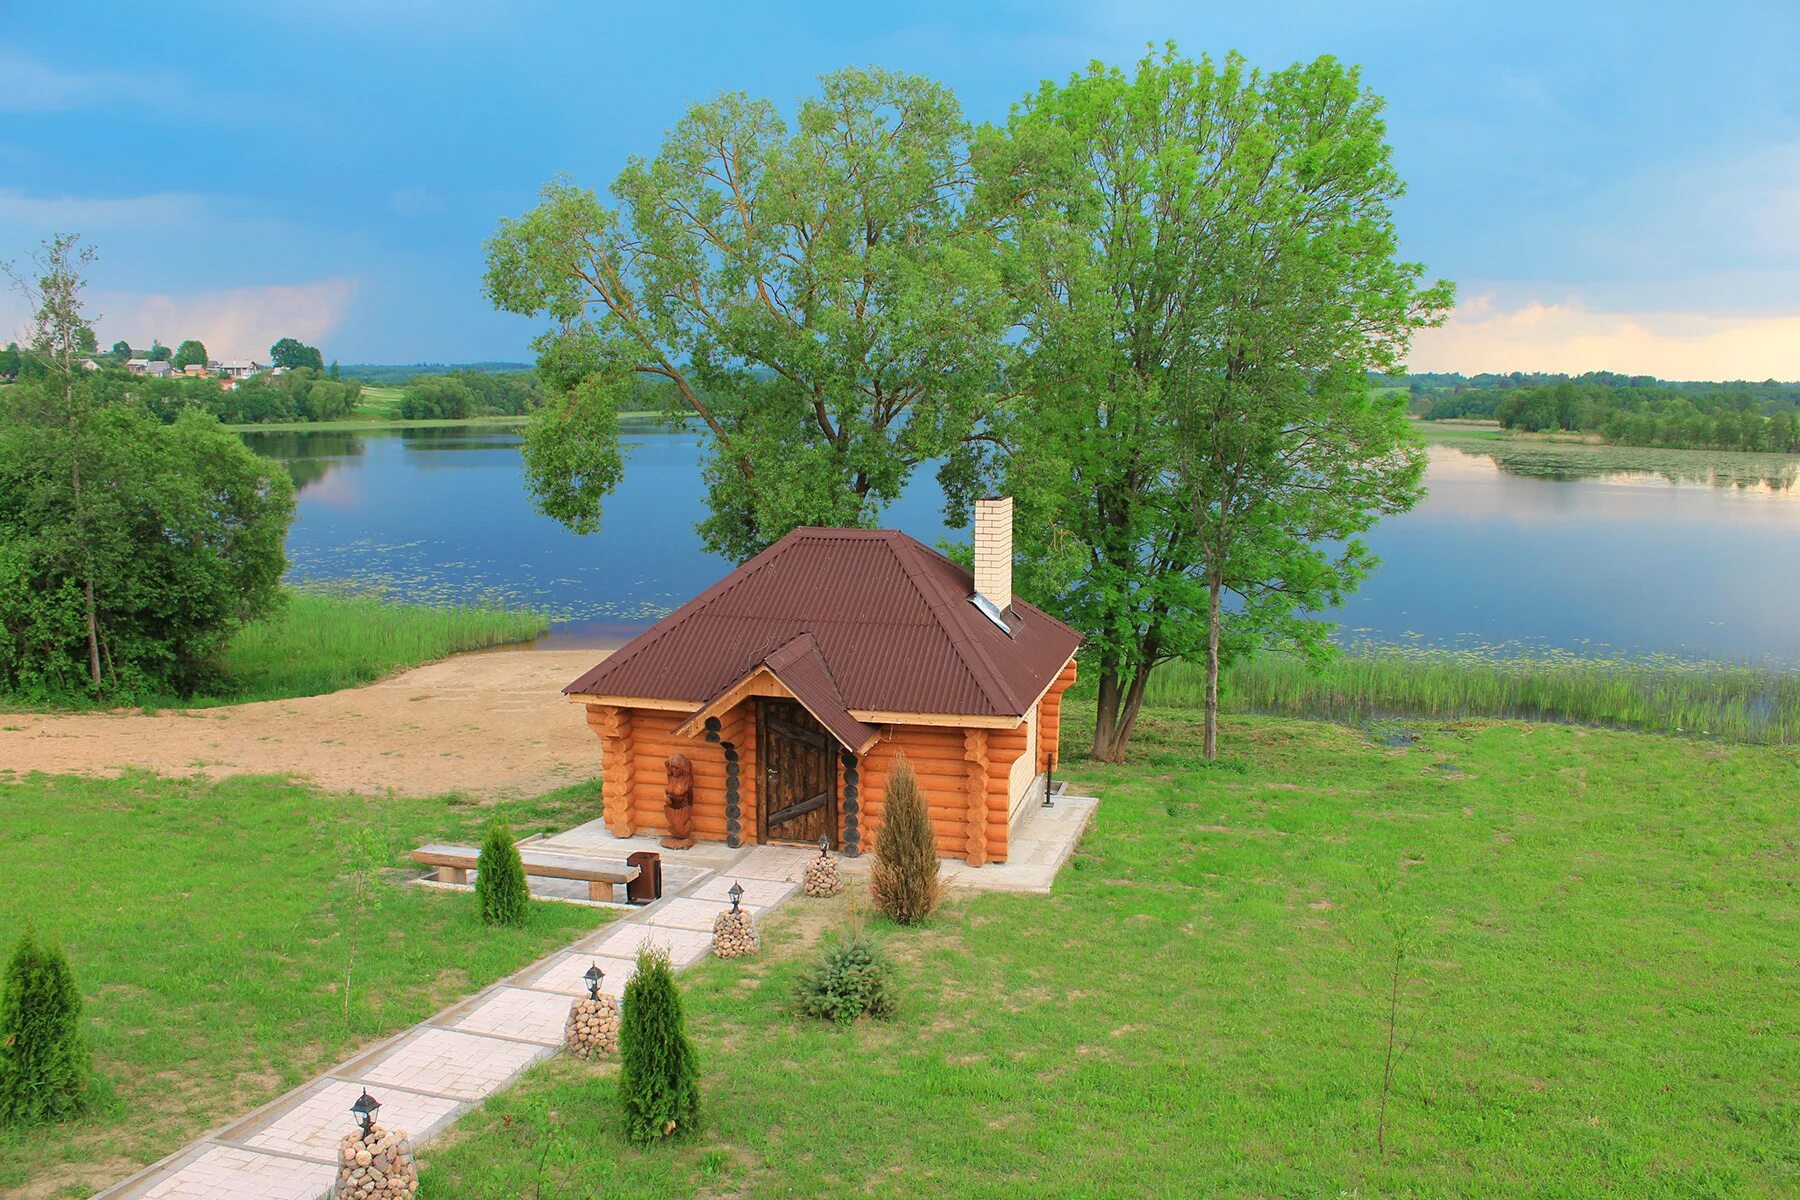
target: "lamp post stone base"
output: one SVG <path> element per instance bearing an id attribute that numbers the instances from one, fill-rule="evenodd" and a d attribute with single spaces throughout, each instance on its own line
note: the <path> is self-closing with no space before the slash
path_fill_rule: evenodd
<path id="1" fill-rule="evenodd" d="M 388 1131 L 377 1125 L 365 1132 L 359 1129 L 346 1135 L 340 1142 L 338 1173 L 332 1195 L 339 1200 L 411 1200 L 418 1188 L 418 1174 L 410 1140 L 404 1131 Z"/>

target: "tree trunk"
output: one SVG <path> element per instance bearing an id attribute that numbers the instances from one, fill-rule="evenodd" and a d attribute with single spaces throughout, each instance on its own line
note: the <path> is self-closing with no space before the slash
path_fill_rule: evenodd
<path id="1" fill-rule="evenodd" d="M 91 551 L 86 542 L 85 521 L 81 504 L 81 483 L 79 465 L 79 442 L 71 446 L 71 473 L 72 499 L 78 533 L 82 540 L 85 559 L 83 577 L 84 613 L 88 641 L 90 681 L 95 693 L 100 690 L 102 682 L 96 607 L 93 579 Z M 69 414 L 72 434 L 74 421 L 73 387 L 71 383 L 66 386 L 65 411 Z"/>
<path id="2" fill-rule="evenodd" d="M 1096 761 L 1109 762 L 1118 761 L 1114 754 L 1116 724 L 1120 695 L 1117 667 L 1103 662 L 1099 679 L 1096 714 L 1091 755 Z"/>
<path id="3" fill-rule="evenodd" d="M 1121 688 L 1122 680 L 1117 667 L 1103 667 L 1100 679 L 1092 757 L 1098 761 L 1113 763 L 1123 763 L 1141 706 L 1151 667 L 1146 664 L 1136 667 L 1127 685 Z"/>
<path id="4" fill-rule="evenodd" d="M 1218 690 L 1220 667 L 1221 616 L 1221 583 L 1215 578 L 1208 583 L 1208 637 L 1207 644 L 1203 755 L 1210 760 L 1217 758 L 1218 710 Z"/>

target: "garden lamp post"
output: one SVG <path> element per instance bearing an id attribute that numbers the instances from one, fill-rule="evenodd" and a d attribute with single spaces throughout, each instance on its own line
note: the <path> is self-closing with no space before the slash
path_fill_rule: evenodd
<path id="1" fill-rule="evenodd" d="M 731 912 L 735 914 L 739 911 L 741 899 L 744 893 L 741 883 L 734 882 L 728 893 L 732 903 L 732 907 Z"/>
<path id="2" fill-rule="evenodd" d="M 821 835 L 819 840 L 820 858 L 826 858 L 829 854 L 830 844 L 828 835 Z"/>
<path id="3" fill-rule="evenodd" d="M 603 970 L 599 968 L 596 961 L 588 968 L 583 977 L 588 987 L 590 999 L 598 1000 L 599 996 L 599 991 L 604 975 Z"/>
<path id="4" fill-rule="evenodd" d="M 349 1110 L 360 1123 L 362 1131 L 365 1137 L 371 1133 L 380 1104 L 365 1089 Z"/>

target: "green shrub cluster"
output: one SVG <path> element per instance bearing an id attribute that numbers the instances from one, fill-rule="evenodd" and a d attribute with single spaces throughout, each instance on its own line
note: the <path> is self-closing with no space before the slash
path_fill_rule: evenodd
<path id="1" fill-rule="evenodd" d="M 89 1057 L 80 1026 L 82 1001 L 62 948 L 41 944 L 29 927 L 21 938 L 8 963 L 0 993 L 0 1125 L 29 1125 L 76 1116 L 85 1108 L 88 1095 Z"/>
<path id="2" fill-rule="evenodd" d="M 801 977 L 798 987 L 799 1009 L 807 1016 L 846 1024 L 864 1015 L 884 1020 L 892 1015 L 896 1006 L 893 965 L 865 933 L 856 932 L 824 946 L 814 964 Z"/>
<path id="3" fill-rule="evenodd" d="M 478 858 L 475 886 L 482 920 L 489 925 L 520 926 L 526 922 L 530 897 L 522 861 L 510 825 L 497 819 L 490 824 Z"/>
<path id="4" fill-rule="evenodd" d="M 421 376 L 408 384 L 399 405 L 398 414 L 406 420 L 457 419 L 485 415 L 522 415 L 538 407 L 541 401 L 541 389 L 534 374 L 529 372 L 499 373 L 457 371 L 446 375 Z"/>
<path id="5" fill-rule="evenodd" d="M 279 465 L 255 455 L 210 418 L 191 412 L 164 426 L 135 406 L 102 403 L 83 378 L 69 395 L 42 384 L 14 385 L 0 399 L 0 688 L 29 700 L 82 696 L 122 700 L 149 695 L 187 695 L 216 682 L 225 646 L 237 629 L 277 608 L 285 562 L 284 539 L 294 511 L 293 483 Z"/>
<path id="6" fill-rule="evenodd" d="M 628 1139 L 643 1145 L 695 1130 L 699 1114 L 697 1052 L 686 1034 L 682 1007 L 667 952 L 653 946 L 639 950 L 635 971 L 622 996 L 619 1048 L 621 1070 L 619 1090 Z"/>
<path id="7" fill-rule="evenodd" d="M 930 822 L 928 806 L 918 786 L 916 776 L 903 754 L 898 757 L 886 787 L 880 832 L 877 840 L 871 877 L 871 888 L 875 907 L 900 925 L 923 923 L 934 911 L 940 899 L 939 867 L 935 835 Z"/>

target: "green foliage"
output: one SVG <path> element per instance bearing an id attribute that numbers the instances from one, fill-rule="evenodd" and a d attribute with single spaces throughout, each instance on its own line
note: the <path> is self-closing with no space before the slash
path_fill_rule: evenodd
<path id="1" fill-rule="evenodd" d="M 1760 390 L 1737 385 L 1709 391 L 1617 381 L 1616 377 L 1600 375 L 1488 393 L 1497 397 L 1491 413 L 1503 428 L 1527 432 L 1563 431 L 1593 433 L 1618 444 L 1662 447 L 1800 453 L 1800 422 L 1791 403 L 1762 399 Z M 1773 413 L 1763 413 L 1758 402 L 1775 406 Z M 1433 405 L 1429 415 L 1438 418 L 1438 405 Z"/>
<path id="2" fill-rule="evenodd" d="M 292 482 L 278 465 L 258 457 L 209 417 L 189 411 L 163 426 L 137 406 L 104 403 L 96 380 L 74 379 L 63 390 L 48 380 L 12 387 L 0 402 L 0 688 L 45 699 L 76 693 L 121 699 L 148 694 L 187 694 L 214 681 L 223 649 L 236 631 L 276 608 L 285 561 L 283 542 L 294 508 Z"/>
<path id="3" fill-rule="evenodd" d="M 28 1125 L 74 1117 L 86 1107 L 89 1083 L 89 1055 L 81 1024 L 82 1000 L 62 947 L 42 945 L 28 925 L 7 964 L 0 997 L 0 1125 Z"/>
<path id="4" fill-rule="evenodd" d="M 153 339 L 152 347 L 144 356 L 151 362 L 163 362 L 172 361 L 173 351 L 158 340 Z"/>
<path id="5" fill-rule="evenodd" d="M 1438 319 L 1450 300 L 1447 285 L 1422 286 L 1420 266 L 1399 261 L 1390 203 L 1400 192 L 1376 98 L 1352 71 L 1328 57 L 1265 74 L 1238 57 L 1187 59 L 1170 49 L 1141 59 L 1132 75 L 1097 63 L 1062 85 L 1046 83 L 985 146 L 984 192 L 993 206 L 1021 196 L 1007 225 L 1022 309 L 1025 403 L 1007 408 L 996 428 L 1006 450 L 990 465 L 1018 505 L 1019 588 L 1085 632 L 1100 696 L 1093 754 L 1114 762 L 1123 757 L 1150 670 L 1168 658 L 1223 660 L 1236 648 L 1271 642 L 1317 650 L 1326 629 L 1315 615 L 1350 590 L 1372 562 L 1356 534 L 1416 499 L 1424 457 L 1409 447 L 1401 407 L 1369 398 L 1365 372 L 1400 362 L 1413 329 Z"/>
<path id="6" fill-rule="evenodd" d="M 892 1016 L 896 1007 L 893 966 L 866 933 L 856 932 L 823 945 L 813 965 L 798 979 L 797 998 L 801 1012 L 810 1017 L 846 1024 L 864 1015 L 882 1020 Z"/>
<path id="7" fill-rule="evenodd" d="M 172 363 L 175 369 L 179 370 L 191 365 L 205 366 L 210 361 L 205 345 L 196 339 L 189 339 L 181 342 L 174 355 Z"/>
<path id="8" fill-rule="evenodd" d="M 127 341 L 119 340 L 114 343 L 107 354 L 114 361 L 114 365 L 122 365 L 133 356 L 133 350 Z"/>
<path id="9" fill-rule="evenodd" d="M 9 380 L 14 378 L 20 373 L 22 358 L 20 348 L 16 342 L 9 342 L 4 348 L 0 348 L 0 377 Z"/>
<path id="10" fill-rule="evenodd" d="M 912 925 L 925 921 L 938 906 L 941 889 L 936 841 L 926 801 L 904 753 L 897 756 L 886 786 L 871 876 L 872 899 L 877 909 L 899 924 Z"/>
<path id="11" fill-rule="evenodd" d="M 741 561 L 798 525 L 873 526 L 921 464 L 946 457 L 951 509 L 958 512 L 976 484 L 966 468 L 967 447 L 996 402 L 1008 317 L 991 220 L 973 213 L 972 133 L 950 91 L 927 78 L 852 68 L 826 76 L 789 125 L 771 102 L 732 92 L 691 108 L 652 158 L 632 161 L 613 183 L 616 208 L 563 179 L 549 183 L 536 210 L 502 224 L 488 244 L 487 294 L 497 307 L 553 322 L 537 343 L 539 372 L 553 401 L 531 422 L 528 470 L 544 511 L 578 529 L 592 529 L 617 478 L 617 410 L 635 401 L 634 375 L 667 383 L 680 413 L 706 435 L 709 515 L 699 526 L 706 547 Z"/>
<path id="12" fill-rule="evenodd" d="M 463 380 L 450 377 L 427 377 L 407 386 L 399 407 L 399 416 L 408 420 L 431 419 L 462 419 L 471 415 L 475 405 L 475 394 Z"/>
<path id="13" fill-rule="evenodd" d="M 525 924 L 531 907 L 526 876 L 510 825 L 500 819 L 490 824 L 478 857 L 475 890 L 482 920 L 489 925 L 518 926 Z"/>
<path id="14" fill-rule="evenodd" d="M 322 372 L 325 366 L 322 353 L 319 349 L 309 346 L 291 337 L 283 337 L 270 347 L 271 366 L 287 368 L 309 368 Z"/>
<path id="15" fill-rule="evenodd" d="M 680 996 L 667 952 L 646 946 L 638 951 L 635 973 L 626 986 L 621 1002 L 619 1090 L 627 1138 L 642 1145 L 694 1132 L 700 1116 L 697 1053 L 687 1035 Z"/>

